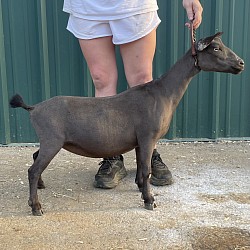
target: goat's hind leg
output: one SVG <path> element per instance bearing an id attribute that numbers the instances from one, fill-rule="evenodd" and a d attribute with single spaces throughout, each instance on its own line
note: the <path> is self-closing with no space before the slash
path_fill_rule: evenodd
<path id="1" fill-rule="evenodd" d="M 28 173 L 29 183 L 30 195 L 28 203 L 29 205 L 32 209 L 32 214 L 36 216 L 41 216 L 43 213 L 40 202 L 39 202 L 37 193 L 38 183 L 40 178 L 41 181 L 41 175 L 42 173 L 46 168 L 50 162 L 59 151 L 62 148 L 57 146 L 56 148 L 52 146 L 50 147 L 42 147 L 42 143 L 38 154 L 36 151 L 35 159 L 36 158 L 32 166 L 29 168 Z"/>
<path id="2" fill-rule="evenodd" d="M 40 189 L 45 189 L 45 185 L 43 180 L 42 179 L 41 174 L 38 180 L 37 188 Z M 37 159 L 39 152 L 39 150 L 37 151 L 33 154 L 33 160 L 35 161 Z"/>

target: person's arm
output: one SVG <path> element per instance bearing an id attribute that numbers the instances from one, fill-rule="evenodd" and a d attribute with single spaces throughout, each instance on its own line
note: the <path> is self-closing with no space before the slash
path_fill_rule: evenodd
<path id="1" fill-rule="evenodd" d="M 188 18 L 190 21 L 193 20 L 193 25 L 196 30 L 202 22 L 202 15 L 203 9 L 201 5 L 199 0 L 183 0 L 183 6 L 186 10 Z M 189 23 L 187 23 L 186 24 L 189 28 Z"/>

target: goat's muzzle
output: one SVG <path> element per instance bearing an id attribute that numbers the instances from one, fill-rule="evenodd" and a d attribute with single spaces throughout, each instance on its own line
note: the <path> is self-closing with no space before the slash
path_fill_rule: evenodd
<path id="1" fill-rule="evenodd" d="M 233 74 L 237 74 L 241 73 L 244 69 L 244 64 L 245 66 L 243 59 L 239 58 L 237 60 L 237 64 L 232 67 L 234 71 Z"/>

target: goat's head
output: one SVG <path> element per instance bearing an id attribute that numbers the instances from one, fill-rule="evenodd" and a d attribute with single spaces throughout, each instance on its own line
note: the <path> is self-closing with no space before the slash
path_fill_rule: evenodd
<path id="1" fill-rule="evenodd" d="M 201 70 L 208 71 L 224 72 L 227 73 L 237 74 L 241 73 L 244 69 L 244 61 L 233 52 L 232 50 L 225 46 L 220 38 L 223 32 L 219 32 L 213 36 L 212 36 L 199 40 L 196 46 L 198 64 Z"/>

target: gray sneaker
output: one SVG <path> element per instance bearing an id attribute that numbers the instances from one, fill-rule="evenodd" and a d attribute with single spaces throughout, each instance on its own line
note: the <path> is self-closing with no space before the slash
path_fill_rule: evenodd
<path id="1" fill-rule="evenodd" d="M 116 187 L 121 179 L 123 179 L 127 174 L 126 170 L 124 166 L 123 157 L 122 155 L 118 156 L 108 158 L 104 158 L 99 164 L 101 165 L 95 177 L 94 185 L 97 189 L 98 188 L 110 189 Z"/>
<path id="2" fill-rule="evenodd" d="M 169 185 L 173 183 L 173 178 L 171 173 L 168 168 L 163 162 L 159 154 L 156 149 L 154 149 L 151 161 L 152 174 L 151 177 L 150 182 L 152 185 L 159 186 Z"/>

